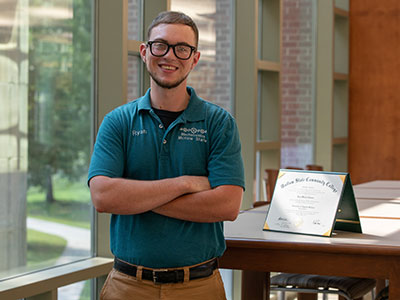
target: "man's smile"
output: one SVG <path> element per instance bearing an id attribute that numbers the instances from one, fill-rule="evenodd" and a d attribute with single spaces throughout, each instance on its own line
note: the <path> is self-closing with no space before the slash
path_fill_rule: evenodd
<path id="1" fill-rule="evenodd" d="M 160 67 L 165 70 L 177 70 L 178 68 L 176 67 L 171 65 L 167 65 L 161 64 Z"/>

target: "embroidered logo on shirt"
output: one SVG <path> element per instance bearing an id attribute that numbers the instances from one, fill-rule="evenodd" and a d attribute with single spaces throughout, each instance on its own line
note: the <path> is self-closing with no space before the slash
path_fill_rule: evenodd
<path id="1" fill-rule="evenodd" d="M 182 127 L 184 128 L 180 128 L 180 135 L 178 136 L 178 140 L 182 140 L 195 141 L 200 142 L 207 143 L 206 135 L 207 131 L 208 130 L 195 128 L 194 127 L 190 128 L 188 128 Z"/>
<path id="2" fill-rule="evenodd" d="M 147 134 L 147 130 L 145 129 L 141 129 L 143 130 L 132 130 L 132 134 L 133 136 L 137 136 L 145 134 Z"/>

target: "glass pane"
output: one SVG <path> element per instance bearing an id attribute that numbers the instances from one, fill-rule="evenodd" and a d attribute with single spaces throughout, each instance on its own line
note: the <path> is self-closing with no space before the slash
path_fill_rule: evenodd
<path id="1" fill-rule="evenodd" d="M 332 157 L 333 155 L 332 164 L 332 171 L 335 172 L 347 172 L 348 166 L 347 156 L 348 150 L 348 146 L 345 144 L 339 144 L 333 146 L 333 152 Z"/>
<path id="2" fill-rule="evenodd" d="M 277 72 L 261 71 L 258 75 L 259 86 L 258 97 L 259 101 L 258 106 L 258 118 L 259 122 L 258 129 L 258 140 L 263 141 L 279 141 L 280 137 L 280 105 L 279 96 L 280 98 L 279 90 L 280 86 L 279 77 L 279 73 Z"/>
<path id="3" fill-rule="evenodd" d="M 92 79 L 91 73 L 92 53 L 91 2 L 82 0 L 63 0 L 57 1 L 35 0 L 31 1 L 7 1 L 6 9 L 0 11 L 0 106 L 0 280 L 24 272 L 69 262 L 90 256 L 90 225 L 91 207 L 89 191 L 86 184 L 86 177 L 91 145 L 91 101 Z"/>
<path id="4" fill-rule="evenodd" d="M 128 92 L 127 90 L 128 95 L 127 100 L 128 98 L 128 102 L 136 99 L 141 96 L 140 81 L 140 76 L 141 60 L 139 56 L 128 56 L 128 77 L 127 75 L 128 81 Z"/>
<path id="5" fill-rule="evenodd" d="M 282 83 L 281 98 L 281 145 L 282 149 L 281 156 L 281 166 L 285 168 L 288 166 L 304 168 L 308 164 L 313 163 L 313 141 L 314 131 L 313 127 L 314 119 L 314 106 L 315 66 L 314 62 L 315 58 L 315 26 L 314 22 L 315 18 L 316 1 L 310 0 L 285 0 L 283 3 L 282 15 L 283 19 L 282 42 L 282 70 L 281 79 Z"/>
<path id="6" fill-rule="evenodd" d="M 334 32 L 334 71 L 340 73 L 348 74 L 349 67 L 349 63 L 348 59 L 349 55 L 349 49 L 348 45 L 349 37 L 349 23 L 348 18 L 344 18 L 340 16 L 335 16 L 334 27 L 335 25 Z"/>
<path id="7" fill-rule="evenodd" d="M 68 300 L 72 299 L 81 300 L 91 300 L 91 280 L 85 280 L 87 281 L 82 281 L 69 285 L 61 287 L 58 290 L 58 300 Z"/>
<path id="8" fill-rule="evenodd" d="M 131 40 L 140 40 L 142 39 L 141 34 L 142 30 L 141 29 L 141 15 L 142 17 L 141 10 L 141 0 L 129 0 L 128 3 L 128 39 Z"/>
<path id="9" fill-rule="evenodd" d="M 333 97 L 333 111 L 334 109 L 333 116 L 334 119 L 333 124 L 333 138 L 344 138 L 348 136 L 348 110 L 349 106 L 348 97 L 348 81 L 335 80 L 333 90 L 334 88 Z"/>
<path id="10" fill-rule="evenodd" d="M 349 9 L 349 0 L 335 0 L 335 6 L 337 7 L 348 11 Z"/>
<path id="11" fill-rule="evenodd" d="M 258 36 L 259 43 L 259 59 L 264 60 L 278 62 L 280 61 L 280 20 L 280 0 L 263 0 L 259 2 L 259 37 Z"/>
<path id="12" fill-rule="evenodd" d="M 233 44 L 232 37 L 232 1 L 228 0 L 211 0 L 197 1 L 171 0 L 171 10 L 181 11 L 189 15 L 196 23 L 199 29 L 199 50 L 201 54 L 199 63 L 189 76 L 188 84 L 194 87 L 198 95 L 203 98 L 219 105 L 230 111 L 232 106 L 232 97 L 231 93 L 232 85 L 232 73 L 233 69 L 231 64 Z"/>

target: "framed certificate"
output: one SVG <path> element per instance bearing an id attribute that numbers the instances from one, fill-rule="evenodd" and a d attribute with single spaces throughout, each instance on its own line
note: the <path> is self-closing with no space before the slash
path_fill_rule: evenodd
<path id="1" fill-rule="evenodd" d="M 263 229 L 268 230 L 324 236 L 331 236 L 334 229 L 361 232 L 361 227 L 353 190 L 350 178 L 348 173 L 323 172 L 296 170 L 288 170 L 282 169 L 279 172 L 270 206 L 266 218 Z"/>

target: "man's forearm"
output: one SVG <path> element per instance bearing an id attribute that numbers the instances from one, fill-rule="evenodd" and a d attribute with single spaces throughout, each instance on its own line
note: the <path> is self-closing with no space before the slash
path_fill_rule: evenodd
<path id="1" fill-rule="evenodd" d="M 184 195 L 173 200 L 157 208 L 153 209 L 154 212 L 171 217 L 184 220 L 196 222 L 208 222 L 233 221 L 237 216 L 240 210 L 243 193 L 242 187 L 230 185 L 223 185 L 210 190 Z"/>
<path id="2" fill-rule="evenodd" d="M 112 178 L 104 176 L 96 176 L 90 180 L 90 189 L 93 203 L 97 211 L 118 214 L 138 214 L 148 211 L 165 204 L 185 194 L 206 190 L 210 188 L 207 177 L 189 176 L 184 176 L 159 180 L 148 181 L 124 179 L 125 178 Z"/>

